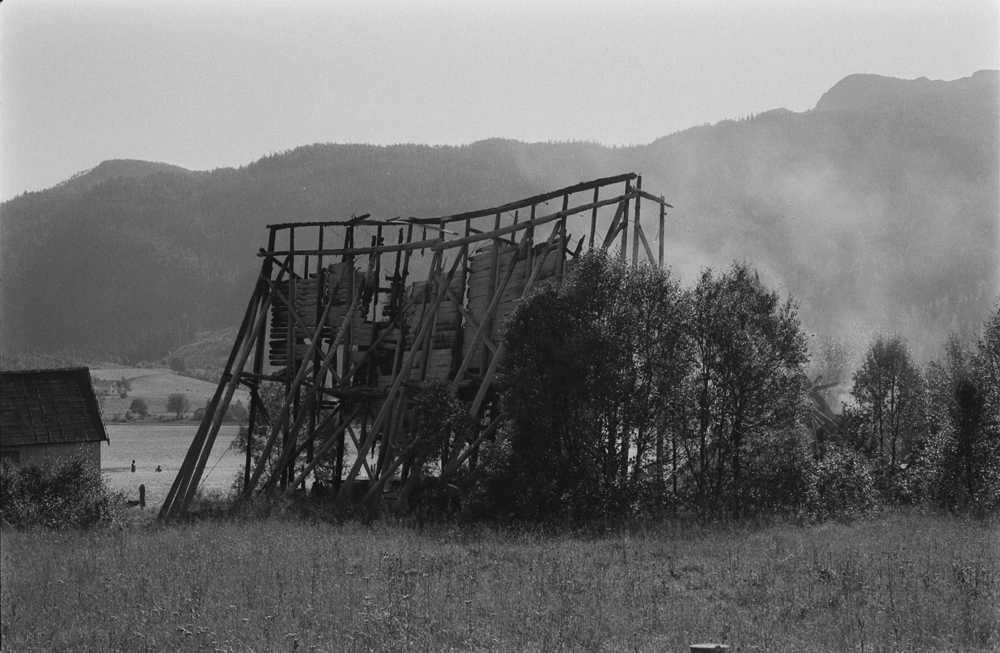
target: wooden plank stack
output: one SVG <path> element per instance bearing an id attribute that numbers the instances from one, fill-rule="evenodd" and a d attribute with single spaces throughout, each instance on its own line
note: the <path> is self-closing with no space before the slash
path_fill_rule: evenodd
<path id="1" fill-rule="evenodd" d="M 451 373 L 454 360 L 455 343 L 460 325 L 460 314 L 458 306 L 451 295 L 444 298 L 434 317 L 433 329 L 429 341 L 429 350 L 419 353 L 414 361 L 409 378 L 414 381 L 435 379 L 442 380 L 448 379 Z M 419 323 L 424 311 L 430 308 L 436 288 L 431 287 L 431 293 L 425 293 L 426 282 L 415 282 L 411 288 L 415 299 L 413 311 L 415 323 Z M 462 297 L 464 293 L 461 276 L 456 275 L 450 286 L 454 297 Z M 411 329 L 407 336 L 406 342 L 407 350 L 415 345 L 416 329 Z"/>
<path id="2" fill-rule="evenodd" d="M 532 271 L 528 267 L 528 254 L 524 252 L 514 260 L 517 249 L 515 245 L 500 245 L 498 260 L 494 261 L 494 246 L 490 245 L 470 258 L 467 309 L 477 322 L 481 324 L 492 299 L 510 267 L 514 264 L 514 270 L 503 292 L 486 336 L 496 345 L 502 340 L 507 321 L 517 307 L 523 294 L 525 285 Z M 543 264 L 535 283 L 553 277 L 557 271 L 558 252 L 561 245 L 559 235 L 554 240 L 552 250 Z M 464 331 L 462 356 L 466 356 L 477 329 L 466 320 Z M 479 374 L 482 349 L 486 345 L 480 344 L 478 352 L 468 370 L 473 374 Z M 544 249 L 544 243 L 534 246 L 531 258 L 533 266 Z"/>
<path id="3" fill-rule="evenodd" d="M 314 273 L 307 277 L 281 281 L 275 284 L 275 289 L 291 301 L 295 310 L 282 301 L 272 303 L 269 342 L 269 360 L 272 365 L 284 366 L 288 363 L 289 325 L 293 326 L 295 362 L 301 362 L 308 347 L 307 341 L 315 331 L 317 319 L 321 315 L 324 305 L 317 306 L 321 289 L 331 305 L 321 336 L 325 341 L 335 339 L 349 307 L 349 295 L 351 279 L 360 280 L 357 269 L 348 273 L 343 282 L 339 283 L 347 266 L 346 262 L 329 265 L 322 271 L 322 278 Z M 371 342 L 372 326 L 356 314 L 352 322 L 352 342 L 366 344 Z M 355 293 L 359 291 L 356 280 Z"/>

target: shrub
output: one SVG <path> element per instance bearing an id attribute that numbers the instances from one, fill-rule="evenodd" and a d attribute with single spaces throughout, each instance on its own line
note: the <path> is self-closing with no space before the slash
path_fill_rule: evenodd
<path id="1" fill-rule="evenodd" d="M 797 513 L 805 507 L 810 488 L 815 478 L 814 468 L 815 464 L 808 445 L 797 430 L 789 429 L 759 437 L 748 454 L 747 469 L 739 481 L 734 483 L 729 501 L 731 514 L 747 516 L 782 514 L 788 515 Z"/>
<path id="2" fill-rule="evenodd" d="M 149 410 L 147 401 L 139 397 L 134 398 L 129 407 L 129 411 L 134 414 L 139 416 L 140 419 L 145 419 L 148 415 Z"/>
<path id="3" fill-rule="evenodd" d="M 876 508 L 876 490 L 874 477 L 870 462 L 863 455 L 848 447 L 829 447 L 820 460 L 814 462 L 811 472 L 810 484 L 807 492 L 805 506 L 809 515 L 816 519 L 822 520 L 832 518 L 853 518 L 863 516 Z"/>
<path id="4" fill-rule="evenodd" d="M 56 459 L 44 467 L 31 465 L 21 466 L 4 459 L 0 465 L 0 525 L 21 528 L 40 526 L 51 528 L 86 528 L 114 523 L 118 518 L 123 499 L 107 489 L 97 469 L 82 454 Z"/>
<path id="5" fill-rule="evenodd" d="M 176 419 L 182 419 L 185 413 L 189 410 L 190 406 L 188 398 L 182 393 L 171 393 L 168 397 L 166 408 L 168 412 L 174 413 L 176 415 Z"/>
<path id="6" fill-rule="evenodd" d="M 427 382 L 413 397 L 410 431 L 400 439 L 399 446 L 403 448 L 406 461 L 402 475 L 404 486 L 400 499 L 404 509 L 415 513 L 420 518 L 437 518 L 453 514 L 458 508 L 458 491 L 453 485 L 441 483 L 439 479 L 432 476 L 433 467 L 438 464 L 442 470 L 447 467 L 449 460 L 465 446 L 471 443 L 473 422 L 466 408 L 450 391 L 448 382 L 432 380 Z"/>

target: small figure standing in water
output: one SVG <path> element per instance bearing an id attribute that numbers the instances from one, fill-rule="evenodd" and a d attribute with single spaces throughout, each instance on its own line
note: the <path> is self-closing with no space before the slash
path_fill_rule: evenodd
<path id="1" fill-rule="evenodd" d="M 134 460 L 132 460 L 131 467 L 131 471 L 133 474 L 136 470 L 136 461 Z"/>
<path id="2" fill-rule="evenodd" d="M 162 469 L 160 465 L 158 465 L 155 470 L 155 472 L 162 472 Z"/>

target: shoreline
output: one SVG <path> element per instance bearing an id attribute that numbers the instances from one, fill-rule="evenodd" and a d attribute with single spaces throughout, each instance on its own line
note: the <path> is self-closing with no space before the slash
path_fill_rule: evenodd
<path id="1" fill-rule="evenodd" d="M 104 420 L 105 428 L 110 426 L 117 427 L 131 426 L 142 427 L 189 427 L 199 427 L 202 422 L 188 419 L 182 419 L 180 420 L 166 420 L 162 421 L 152 420 L 120 421 L 116 421 Z M 221 427 L 236 426 L 241 428 L 244 424 L 238 421 L 222 422 Z"/>

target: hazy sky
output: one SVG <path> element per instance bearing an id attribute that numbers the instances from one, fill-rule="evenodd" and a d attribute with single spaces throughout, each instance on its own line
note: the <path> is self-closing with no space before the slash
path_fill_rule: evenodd
<path id="1" fill-rule="evenodd" d="M 114 0 L 3 0 L 0 6 L 0 199 L 48 187 L 112 157 L 156 160 L 196 169 L 244 165 L 266 154 L 317 142 L 462 144 L 493 136 L 532 141 L 592 140 L 609 144 L 644 143 L 687 127 L 781 107 L 800 112 L 812 108 L 823 92 L 848 74 L 863 72 L 906 78 L 956 79 L 985 68 L 1000 68 L 1000 0 L 826 0 L 607 2 L 380 1 Z"/>

